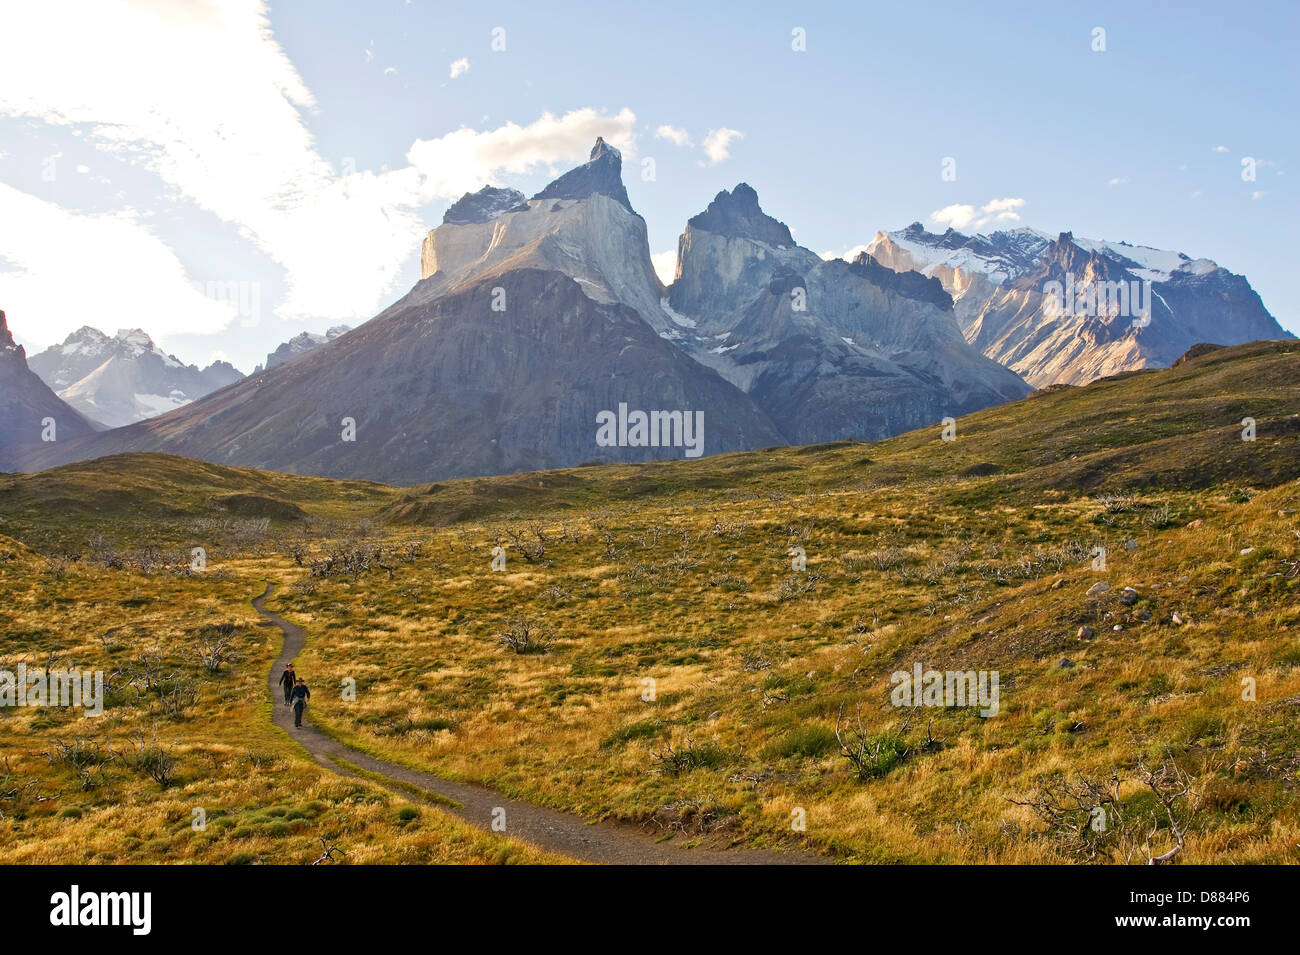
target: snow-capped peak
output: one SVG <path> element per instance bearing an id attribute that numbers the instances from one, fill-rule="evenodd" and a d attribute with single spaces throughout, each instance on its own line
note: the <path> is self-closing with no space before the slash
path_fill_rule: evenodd
<path id="1" fill-rule="evenodd" d="M 942 267 L 982 273 L 997 286 L 1028 272 L 1040 262 L 1042 255 L 1055 238 L 1051 234 L 1027 227 L 968 236 L 951 229 L 942 234 L 928 232 L 918 221 L 904 229 L 891 232 L 879 232 L 866 249 L 876 258 L 890 242 L 906 254 L 916 269 L 928 275 Z M 1220 268 L 1210 259 L 1192 259 L 1184 253 L 1122 242 L 1072 237 L 1073 243 L 1083 250 L 1104 256 L 1122 266 L 1138 278 L 1158 283 L 1169 282 L 1177 272 L 1201 277 Z"/>

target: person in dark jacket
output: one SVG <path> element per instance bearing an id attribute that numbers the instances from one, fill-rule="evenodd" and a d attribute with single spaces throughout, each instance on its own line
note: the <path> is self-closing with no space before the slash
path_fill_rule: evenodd
<path id="1" fill-rule="evenodd" d="M 310 692 L 305 680 L 298 678 L 292 692 L 292 700 L 295 723 L 295 727 L 301 727 L 303 712 L 310 697 Z"/>
<path id="2" fill-rule="evenodd" d="M 286 667 L 279 681 L 280 684 L 283 688 L 285 705 L 290 706 L 292 694 L 296 681 L 296 677 L 293 664 L 291 661 Z"/>

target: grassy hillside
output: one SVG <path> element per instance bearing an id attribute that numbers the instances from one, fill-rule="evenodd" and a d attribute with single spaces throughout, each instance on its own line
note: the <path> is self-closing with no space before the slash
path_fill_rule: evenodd
<path id="1" fill-rule="evenodd" d="M 92 830 L 113 841 L 86 859 L 305 859 L 324 826 L 375 859 L 493 858 L 497 845 L 424 808 L 413 828 L 361 782 L 329 780 L 266 727 L 259 688 L 273 650 L 246 603 L 268 579 L 284 584 L 276 608 L 310 632 L 298 669 L 323 689 L 356 680 L 356 701 L 325 691 L 313 699 L 317 726 L 378 755 L 561 808 L 626 819 L 703 842 L 806 847 L 848 860 L 949 862 L 1140 861 L 1178 845 L 1171 822 L 1186 834 L 1178 862 L 1283 862 L 1297 859 L 1297 711 L 1300 701 L 1300 343 L 1260 343 L 1212 352 L 1177 367 L 1051 391 L 958 420 L 955 441 L 942 441 L 939 426 L 872 445 L 845 443 L 625 467 L 601 466 L 399 489 L 228 469 L 162 456 L 129 456 L 0 480 L 0 578 L 6 664 L 60 657 L 120 671 L 121 694 L 103 721 L 79 720 L 62 711 L 2 711 L 16 773 L 48 798 L 0 806 L 0 861 L 82 852 Z M 68 761 L 41 755 L 84 735 L 103 746 L 153 727 L 182 755 L 177 782 L 135 779 L 121 760 L 107 762 L 108 782 L 84 792 Z M 999 712 L 986 718 L 973 707 L 894 707 L 890 675 L 918 664 L 939 670 L 998 671 Z M 198 700 L 180 715 L 140 675 L 153 654 L 198 683 Z M 203 627 L 224 623 L 239 632 L 239 660 L 215 676 L 193 662 Z M 196 849 L 183 810 L 197 798 L 246 816 Z M 324 808 L 286 832 L 262 806 L 298 811 L 304 785 Z M 185 569 L 193 546 L 211 554 L 204 574 Z M 489 569 L 496 545 L 506 548 L 505 572 Z M 1241 441 L 1244 417 L 1256 419 L 1256 441 Z M 288 769 L 257 770 L 263 750 Z"/>

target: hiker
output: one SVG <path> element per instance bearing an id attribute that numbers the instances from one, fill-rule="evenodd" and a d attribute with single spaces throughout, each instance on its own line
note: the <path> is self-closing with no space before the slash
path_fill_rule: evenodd
<path id="1" fill-rule="evenodd" d="M 302 727 L 302 716 L 307 702 L 310 697 L 310 692 L 305 680 L 298 678 L 292 692 L 293 707 L 295 722 L 295 727 Z"/>
<path id="2" fill-rule="evenodd" d="M 278 683 L 283 687 L 285 706 L 291 705 L 291 698 L 295 683 L 295 677 L 294 664 L 290 661 L 287 665 Z"/>

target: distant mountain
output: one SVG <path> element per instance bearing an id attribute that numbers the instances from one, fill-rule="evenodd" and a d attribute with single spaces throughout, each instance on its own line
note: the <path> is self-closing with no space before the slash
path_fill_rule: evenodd
<path id="1" fill-rule="evenodd" d="M 182 406 L 241 379 L 244 375 L 227 362 L 217 361 L 202 369 L 185 363 L 158 348 L 146 333 L 138 329 L 118 331 L 114 338 L 85 325 L 68 336 L 63 343 L 46 349 L 30 359 L 29 366 L 46 384 L 83 415 L 112 428 L 151 418 Z"/>
<path id="2" fill-rule="evenodd" d="M 633 462 L 783 444 L 782 434 L 745 394 L 659 334 L 671 322 L 660 304 L 664 291 L 651 266 L 644 221 L 627 206 L 612 183 L 622 169 L 619 151 L 598 140 L 588 162 L 541 192 L 502 211 L 503 202 L 467 203 L 424 240 L 424 278 L 403 298 L 371 321 L 339 338 L 172 413 L 50 452 L 42 460 L 95 457 L 127 450 L 165 451 L 212 461 L 327 476 L 361 477 L 408 484 L 445 478 L 569 466 L 597 460 Z"/>
<path id="3" fill-rule="evenodd" d="M 823 259 L 795 242 L 789 226 L 764 212 L 755 190 L 745 183 L 718 193 L 680 235 L 675 280 L 665 288 L 651 265 L 645 221 L 632 209 L 622 182 L 620 151 L 598 138 L 587 160 L 528 199 L 515 190 L 492 186 L 460 197 L 422 242 L 420 280 L 406 296 L 354 331 L 298 336 L 268 356 L 268 368 L 164 416 L 32 452 L 39 466 L 125 451 L 165 451 L 225 464 L 408 484 L 598 462 L 629 462 L 842 439 L 876 440 L 1025 396 L 1036 385 L 1082 380 L 1148 364 L 1170 364 L 1193 344 L 1234 337 L 1285 337 L 1244 280 L 1206 261 L 1151 249 L 1015 230 L 986 236 L 926 233 L 919 225 L 878 238 L 852 261 Z M 1079 291 L 1105 287 L 1119 296 L 1089 313 Z"/>
<path id="4" fill-rule="evenodd" d="M 349 331 L 350 326 L 340 325 L 328 329 L 324 334 L 303 332 L 282 343 L 273 352 L 268 353 L 265 365 L 259 366 L 257 370 L 268 369 L 289 361 L 337 338 Z"/>
<path id="5" fill-rule="evenodd" d="M 872 257 L 895 271 L 917 270 L 938 279 L 954 299 L 956 316 L 967 339 L 986 355 L 1015 370 L 1037 388 L 1056 383 L 1080 384 L 1101 377 L 1139 368 L 1168 366 L 1198 341 L 1231 344 L 1292 337 L 1271 316 L 1245 278 L 1204 259 L 1128 243 L 1081 239 L 1067 232 L 1055 237 L 1028 228 L 970 236 L 951 230 L 937 235 L 915 223 L 897 232 L 879 232 L 866 249 Z"/>
<path id="6" fill-rule="evenodd" d="M 677 271 L 665 305 L 674 325 L 665 334 L 697 360 L 713 368 L 752 397 L 792 443 L 807 444 L 846 438 L 874 440 L 1026 395 L 1030 389 L 1018 376 L 968 346 L 954 317 L 952 299 L 938 281 L 913 272 L 899 275 L 862 254 L 854 262 L 826 261 L 794 242 L 788 226 L 762 212 L 755 190 L 744 182 L 718 194 L 704 211 L 691 219 L 679 241 Z"/>
<path id="7" fill-rule="evenodd" d="M 96 427 L 65 402 L 29 367 L 24 347 L 16 343 L 8 327 L 5 313 L 0 310 L 0 468 L 18 467 L 15 450 L 26 445 L 42 445 L 44 436 L 54 438 L 53 444 L 92 433 Z M 53 419 L 54 426 L 52 432 L 48 426 L 49 419 Z"/>

